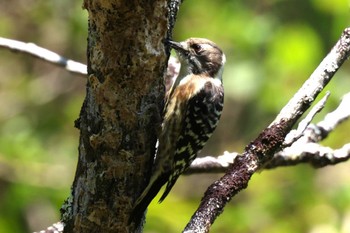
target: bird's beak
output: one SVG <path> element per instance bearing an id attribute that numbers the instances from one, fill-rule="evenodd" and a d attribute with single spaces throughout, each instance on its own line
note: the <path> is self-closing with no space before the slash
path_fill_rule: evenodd
<path id="1" fill-rule="evenodd" d="M 168 42 L 171 48 L 172 48 L 181 53 L 186 53 L 187 51 L 187 50 L 183 45 L 182 43 L 177 42 L 169 40 Z"/>

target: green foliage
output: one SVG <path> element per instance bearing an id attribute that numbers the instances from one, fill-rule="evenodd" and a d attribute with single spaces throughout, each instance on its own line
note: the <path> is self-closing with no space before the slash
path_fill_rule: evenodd
<path id="1" fill-rule="evenodd" d="M 220 155 L 224 150 L 242 151 L 245 145 L 273 120 L 278 112 L 308 77 L 337 40 L 343 29 L 349 25 L 349 9 L 347 0 L 328 1 L 324 0 L 301 1 L 281 0 L 266 1 L 193 0 L 182 3 L 174 35 L 174 40 L 183 40 L 189 37 L 205 37 L 211 39 L 223 48 L 227 57 L 224 76 L 226 98 L 224 113 L 218 129 L 202 154 Z M 59 208 L 69 193 L 75 170 L 79 132 L 72 125 L 78 116 L 85 92 L 85 80 L 68 73 L 61 69 L 24 55 L 13 54 L 1 48 L 0 53 L 0 207 L 0 232 L 28 232 L 45 228 L 59 219 Z M 234 198 L 213 226 L 212 232 L 349 232 L 348 225 L 350 213 L 350 191 L 348 165 L 344 164 L 318 170 L 305 166 L 282 168 L 254 175 L 249 187 Z M 81 9 L 81 1 L 62 0 L 58 1 L 47 0 L 27 1 L 12 0 L 0 5 L 0 36 L 35 43 L 78 61 L 85 61 L 87 26 L 87 13 Z M 154 201 L 149 210 L 146 232 L 180 232 L 198 205 L 200 198 L 209 184 L 217 179 L 217 175 L 194 175 L 189 177 L 182 177 L 169 197 L 160 206 Z M 345 64 L 327 88 L 332 94 L 324 111 L 316 120 L 321 120 L 324 115 L 336 107 L 342 95 L 349 91 L 349 64 Z M 335 148 L 349 142 L 350 122 L 346 122 L 326 139 L 326 144 Z"/>

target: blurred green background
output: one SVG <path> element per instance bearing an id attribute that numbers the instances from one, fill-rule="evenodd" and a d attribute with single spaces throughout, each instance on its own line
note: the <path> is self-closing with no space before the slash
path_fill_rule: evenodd
<path id="1" fill-rule="evenodd" d="M 219 127 L 201 155 L 221 155 L 225 150 L 243 152 L 244 146 L 272 121 L 283 105 L 287 102 L 324 57 L 339 37 L 343 29 L 349 25 L 349 2 L 345 0 L 268 0 L 259 1 L 247 0 L 187 0 L 182 5 L 174 33 L 174 40 L 183 40 L 189 37 L 206 37 L 216 42 L 225 51 L 227 58 L 224 75 L 225 93 L 225 108 Z M 78 116 L 85 92 L 85 79 L 29 56 L 0 49 L 0 233 L 13 232 L 29 232 L 41 230 L 59 220 L 59 208 L 69 193 L 75 171 L 79 131 L 72 126 Z M 305 165 L 281 168 L 262 172 L 253 176 L 248 188 L 235 197 L 214 224 L 211 232 L 274 233 L 280 232 L 343 233 L 350 232 L 350 165 L 346 163 L 317 170 Z M 81 9 L 82 1 L 58 0 L 12 0 L 0 2 L 0 36 L 35 43 L 74 60 L 86 63 L 87 12 Z M 180 232 L 196 208 L 207 186 L 221 175 L 194 175 L 181 178 L 167 199 L 159 206 L 155 201 L 150 207 L 145 232 Z M 326 89 L 331 91 L 331 97 L 324 111 L 317 117 L 316 121 L 336 107 L 342 95 L 350 90 L 350 64 L 346 63 Z M 336 148 L 350 141 L 350 121 L 343 123 L 323 144 Z"/>

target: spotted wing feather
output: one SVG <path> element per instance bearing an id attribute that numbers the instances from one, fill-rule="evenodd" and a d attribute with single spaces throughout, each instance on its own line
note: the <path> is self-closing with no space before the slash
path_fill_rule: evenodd
<path id="1" fill-rule="evenodd" d="M 215 85 L 209 81 L 204 84 L 202 89 L 188 101 L 186 108 L 186 112 L 183 118 L 181 133 L 180 133 L 176 143 L 176 149 L 172 166 L 173 166 L 172 172 L 169 177 L 166 188 L 159 201 L 162 202 L 166 197 L 174 185 L 178 178 L 190 165 L 196 157 L 198 152 L 203 148 L 215 129 L 220 118 L 223 107 L 224 96 L 223 87 Z"/>

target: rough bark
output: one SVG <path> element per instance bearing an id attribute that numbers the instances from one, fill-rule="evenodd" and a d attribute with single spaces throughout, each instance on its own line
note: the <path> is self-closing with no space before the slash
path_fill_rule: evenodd
<path id="1" fill-rule="evenodd" d="M 146 183 L 155 149 L 157 129 L 160 123 L 164 92 L 163 77 L 166 67 L 168 55 L 164 43 L 168 35 L 168 1 L 160 0 L 139 1 L 135 0 L 122 1 L 118 0 L 85 0 L 83 6 L 89 13 L 89 28 L 87 53 L 88 61 L 88 78 L 86 88 L 86 95 L 76 127 L 80 129 L 79 158 L 71 197 L 67 199 L 66 204 L 62 209 L 63 221 L 65 225 L 64 232 L 135 232 L 139 226 L 132 225 L 128 226 L 128 216 L 132 209 L 134 201 Z"/>

